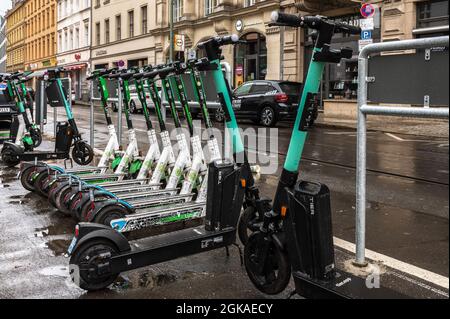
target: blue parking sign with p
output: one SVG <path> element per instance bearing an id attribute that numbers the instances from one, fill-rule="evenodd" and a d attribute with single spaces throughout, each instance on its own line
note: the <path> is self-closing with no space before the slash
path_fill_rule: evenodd
<path id="1" fill-rule="evenodd" d="M 365 30 L 361 31 L 361 39 L 364 40 L 371 39 L 372 37 L 372 31 L 368 30 Z"/>

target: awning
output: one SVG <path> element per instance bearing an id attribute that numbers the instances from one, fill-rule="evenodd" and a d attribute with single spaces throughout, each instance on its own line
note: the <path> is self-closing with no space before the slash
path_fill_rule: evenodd
<path id="1" fill-rule="evenodd" d="M 68 66 L 64 66 L 65 69 L 68 70 L 75 70 L 82 69 L 88 66 L 87 65 L 86 63 L 85 63 L 80 64 L 72 65 Z"/>

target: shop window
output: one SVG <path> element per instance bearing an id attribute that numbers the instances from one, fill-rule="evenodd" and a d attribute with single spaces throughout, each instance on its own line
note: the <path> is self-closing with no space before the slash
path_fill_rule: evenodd
<path id="1" fill-rule="evenodd" d="M 128 60 L 128 68 L 136 67 L 141 68 L 144 66 L 148 65 L 148 60 L 149 59 L 146 58 L 142 59 Z"/>

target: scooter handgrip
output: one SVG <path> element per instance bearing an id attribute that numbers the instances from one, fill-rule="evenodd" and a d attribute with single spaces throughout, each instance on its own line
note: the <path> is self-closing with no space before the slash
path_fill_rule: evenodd
<path id="1" fill-rule="evenodd" d="M 233 35 L 224 36 L 219 40 L 220 44 L 219 42 L 220 45 L 225 45 L 234 44 L 238 42 L 239 42 L 239 36 L 235 34 L 231 34 Z"/>
<path id="2" fill-rule="evenodd" d="M 271 15 L 271 21 L 275 24 L 279 24 L 294 27 L 299 27 L 303 26 L 303 24 L 302 19 L 298 16 L 293 14 L 289 14 L 277 11 L 273 11 Z"/>

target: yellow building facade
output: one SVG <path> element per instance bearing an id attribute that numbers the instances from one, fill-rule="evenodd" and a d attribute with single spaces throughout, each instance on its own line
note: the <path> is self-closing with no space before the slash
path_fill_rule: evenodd
<path id="1" fill-rule="evenodd" d="M 26 16 L 25 5 L 26 1 L 17 2 L 13 8 L 7 12 L 6 16 L 7 24 L 6 30 L 7 44 L 7 72 L 13 72 L 17 71 L 24 70 L 24 65 L 26 52 L 25 48 L 26 30 L 26 26 L 25 22 Z"/>
<path id="2" fill-rule="evenodd" d="M 25 70 L 30 70 L 34 71 L 48 68 L 56 65 L 56 28 L 57 24 L 56 11 L 56 0 L 27 0 L 24 5 L 25 9 L 25 16 L 26 34 L 25 45 L 26 49 L 25 62 Z"/>

